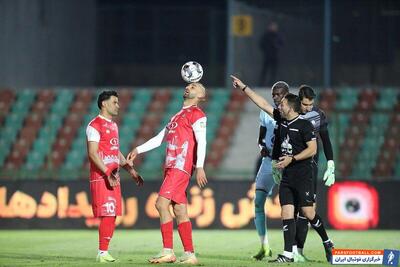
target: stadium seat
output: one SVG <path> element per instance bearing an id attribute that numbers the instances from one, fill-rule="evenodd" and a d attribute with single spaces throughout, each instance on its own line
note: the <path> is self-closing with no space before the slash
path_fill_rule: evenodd
<path id="1" fill-rule="evenodd" d="M 3 93 L 8 102 L 0 98 L 0 166 L 5 174 L 20 169 L 16 177 L 36 177 L 53 169 L 56 175 L 61 168 L 63 174 L 58 178 L 75 179 L 87 172 L 88 164 L 84 147 L 86 126 L 99 111 L 97 105 L 97 97 L 100 90 L 70 89 L 63 88 L 52 91 L 27 89 L 18 91 L 4 90 L 0 91 L 0 97 Z M 328 113 L 330 134 L 337 163 L 337 178 L 352 179 L 400 179 L 400 158 L 399 154 L 400 116 L 399 90 L 395 88 L 364 89 L 345 88 L 337 90 L 321 90 L 318 97 L 319 107 Z M 117 88 L 120 98 L 120 114 L 116 120 L 119 124 L 120 148 L 125 156 L 132 147 L 143 143 L 156 134 L 168 123 L 169 119 L 181 109 L 183 90 L 165 89 L 158 90 Z M 241 145 L 229 143 L 235 133 L 244 105 L 248 100 L 242 92 L 220 89 L 207 90 L 207 101 L 201 104 L 207 115 L 207 168 L 218 173 L 220 166 L 230 146 Z M 165 154 L 165 144 L 160 148 L 139 156 L 135 163 L 146 177 L 152 178 L 160 176 Z M 319 155 L 319 179 L 321 179 L 327 165 L 322 148 Z"/>
<path id="2" fill-rule="evenodd" d="M 380 90 L 379 91 L 379 98 L 375 106 L 378 109 L 384 109 L 388 110 L 392 109 L 395 104 L 396 104 L 398 95 L 398 91 L 392 88 L 385 88 Z"/>
<path id="3" fill-rule="evenodd" d="M 92 91 L 86 90 L 78 90 L 75 95 L 75 101 L 71 102 L 67 115 L 65 118 L 63 126 L 59 130 L 47 162 L 47 167 L 51 169 L 60 167 L 64 162 L 65 158 L 69 151 L 74 138 L 78 130 L 82 125 L 83 119 L 90 107 L 93 100 L 97 99 L 97 95 L 94 95 Z"/>
<path id="4" fill-rule="evenodd" d="M 15 96 L 14 92 L 10 89 L 5 89 L 0 91 L 0 130 L 3 125 L 3 123 L 9 112 L 15 100 Z"/>
<path id="5" fill-rule="evenodd" d="M 10 153 L 3 163 L 7 165 L 7 168 L 18 168 L 24 161 L 34 139 L 41 124 L 41 118 L 47 107 L 43 103 L 42 99 L 46 99 L 53 94 L 51 92 L 44 90 L 39 92 L 38 99 L 34 104 L 33 102 L 36 96 L 36 91 L 26 89 L 18 92 L 16 101 L 12 108 L 13 113 L 8 117 L 6 118 L 5 129 L 10 136 L 6 137 L 10 143 L 15 143 L 11 146 Z M 27 112 L 31 109 L 39 113 Z M 6 136 L 2 136 L 3 139 Z"/>
<path id="6" fill-rule="evenodd" d="M 335 106 L 336 102 L 336 93 L 334 90 L 330 89 L 325 89 L 327 90 L 320 90 L 320 94 L 317 94 L 320 96 L 318 106 L 323 110 L 326 112 L 328 112 L 332 110 Z"/>
<path id="7" fill-rule="evenodd" d="M 351 109 L 357 104 L 358 100 L 358 94 L 359 92 L 354 88 L 344 88 L 339 91 L 339 98 L 337 102 L 336 103 L 336 109 L 340 109 L 349 110 Z"/>

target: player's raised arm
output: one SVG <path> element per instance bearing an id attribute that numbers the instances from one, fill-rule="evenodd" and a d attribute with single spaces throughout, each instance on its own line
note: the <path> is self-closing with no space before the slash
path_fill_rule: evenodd
<path id="1" fill-rule="evenodd" d="M 126 159 L 129 165 L 133 167 L 133 161 L 136 157 L 139 154 L 147 152 L 160 146 L 163 141 L 166 134 L 166 128 L 163 128 L 157 135 L 149 140 L 145 143 L 135 148 L 128 154 Z"/>
<path id="2" fill-rule="evenodd" d="M 272 117 L 273 117 L 273 111 L 274 109 L 272 105 L 265 99 L 261 96 L 259 95 L 246 85 L 239 79 L 231 74 L 234 89 L 235 88 L 241 89 L 258 107 L 266 112 Z"/>

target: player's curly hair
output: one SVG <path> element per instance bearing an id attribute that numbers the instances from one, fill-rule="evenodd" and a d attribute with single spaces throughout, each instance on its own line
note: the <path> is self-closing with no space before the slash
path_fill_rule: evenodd
<path id="1" fill-rule="evenodd" d="M 97 104 L 99 109 L 101 109 L 102 105 L 102 102 L 111 98 L 111 96 L 113 96 L 118 97 L 118 93 L 116 91 L 112 90 L 109 90 L 101 92 L 99 96 L 98 97 Z"/>

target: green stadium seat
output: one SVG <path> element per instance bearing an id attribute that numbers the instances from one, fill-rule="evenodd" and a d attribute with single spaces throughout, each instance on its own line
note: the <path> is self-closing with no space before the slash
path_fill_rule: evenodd
<path id="1" fill-rule="evenodd" d="M 146 110 L 149 103 L 152 97 L 153 92 L 149 90 L 144 89 L 140 89 L 140 90 L 135 91 L 133 95 L 133 101 L 131 101 L 129 106 L 128 107 L 128 111 L 142 115 Z"/>
<path id="2" fill-rule="evenodd" d="M 180 100 L 176 100 L 169 102 L 168 106 L 166 110 L 166 112 L 175 114 L 176 113 L 182 108 L 182 99 L 178 99 Z"/>
<path id="3" fill-rule="evenodd" d="M 388 114 L 382 113 L 373 113 L 371 116 L 371 120 L 369 125 L 367 129 L 366 129 L 364 141 L 361 145 L 361 149 L 355 162 L 355 168 L 353 171 L 353 176 L 361 175 L 367 179 L 371 179 L 372 170 L 377 164 L 379 154 L 381 147 L 384 142 L 385 134 L 388 125 L 389 119 Z"/>
<path id="4" fill-rule="evenodd" d="M 228 100 L 230 96 L 231 92 L 231 90 L 229 90 L 218 88 L 220 89 L 216 89 L 212 90 L 212 95 L 213 99 L 217 99 L 219 100 L 223 99 Z"/>
<path id="5" fill-rule="evenodd" d="M 2 129 L 1 135 L 1 139 L 9 143 L 13 143 L 18 133 L 19 129 L 19 127 L 7 126 L 6 127 Z"/>
<path id="6" fill-rule="evenodd" d="M 355 106 L 358 101 L 358 97 L 359 91 L 353 88 L 345 88 L 339 91 L 339 99 L 336 103 L 336 108 L 339 109 L 351 109 Z"/>
<path id="7" fill-rule="evenodd" d="M 122 125 L 125 126 L 133 126 L 140 125 L 142 118 L 142 114 L 138 114 L 134 112 L 127 112 L 129 113 L 125 113 L 122 121 Z"/>
<path id="8" fill-rule="evenodd" d="M 392 109 L 394 105 L 395 105 L 397 101 L 398 91 L 392 88 L 384 88 L 379 91 L 379 98 L 375 105 L 376 108 L 381 109 Z"/>
<path id="9" fill-rule="evenodd" d="M 7 157 L 10 151 L 11 146 L 15 141 L 19 132 L 22 127 L 24 120 L 29 110 L 36 95 L 36 91 L 28 89 L 24 89 L 17 92 L 17 99 L 13 104 L 11 108 L 11 113 L 5 118 L 5 122 L 3 127 L 0 133 L 0 139 L 9 144 L 8 150 L 5 150 L 0 153 L 0 166 L 3 166 L 5 158 Z M 3 148 L 6 148 L 6 145 L 3 145 Z"/>
<path id="10" fill-rule="evenodd" d="M 28 154 L 27 159 L 25 166 L 28 170 L 34 170 L 39 168 L 43 165 L 44 161 L 44 157 L 43 157 L 41 152 L 39 151 L 35 151 Z"/>
<path id="11" fill-rule="evenodd" d="M 51 148 L 56 138 L 58 130 L 62 126 L 64 118 L 68 112 L 70 105 L 74 98 L 75 92 L 72 90 L 64 89 L 56 90 L 56 97 L 54 102 L 53 102 L 48 114 L 45 118 L 44 125 L 40 128 L 39 133 L 37 138 L 34 142 L 30 152 L 27 156 L 27 160 L 25 164 L 25 168 L 32 170 L 41 168 L 45 161 L 47 155 L 51 152 Z"/>
<path id="12" fill-rule="evenodd" d="M 149 173 L 151 172 L 153 174 L 158 172 L 161 173 L 163 164 L 165 159 L 165 155 L 166 143 L 161 143 L 163 144 L 159 147 L 146 153 L 146 155 L 143 163 L 140 167 L 140 170 L 145 173 Z"/>
<path id="13" fill-rule="evenodd" d="M 131 124 L 129 125 L 125 125 L 119 128 L 119 134 L 120 138 L 125 139 L 125 138 L 129 138 L 129 139 L 133 137 L 136 133 L 140 126 L 140 124 Z"/>
<path id="14" fill-rule="evenodd" d="M 175 89 L 174 91 L 173 89 L 171 96 L 171 100 L 178 100 L 182 101 L 183 100 L 183 96 L 184 92 L 182 89 Z"/>
<path id="15" fill-rule="evenodd" d="M 82 166 L 83 163 L 86 156 L 86 151 L 78 148 L 79 149 L 72 149 L 68 154 L 66 158 L 65 166 L 68 168 L 69 167 L 78 167 Z"/>

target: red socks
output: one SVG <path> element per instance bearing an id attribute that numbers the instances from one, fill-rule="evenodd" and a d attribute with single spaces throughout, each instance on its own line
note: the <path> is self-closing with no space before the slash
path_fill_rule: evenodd
<path id="1" fill-rule="evenodd" d="M 166 248 L 172 249 L 173 247 L 173 221 L 169 221 L 169 222 L 162 224 L 161 225 L 161 231 L 163 242 L 163 247 Z"/>
<path id="2" fill-rule="evenodd" d="M 193 246 L 192 235 L 192 225 L 190 221 L 185 221 L 187 222 L 180 223 L 178 226 L 178 230 L 184 249 L 185 252 L 194 252 Z M 161 225 L 161 231 L 163 242 L 163 247 L 166 248 L 172 249 L 173 247 L 173 221 L 172 221 L 162 224 Z"/>
<path id="3" fill-rule="evenodd" d="M 100 218 L 99 233 L 99 250 L 106 251 L 108 250 L 109 243 L 113 235 L 113 234 L 115 227 L 115 221 L 116 217 L 106 216 Z"/>
<path id="4" fill-rule="evenodd" d="M 190 221 L 185 221 L 187 222 L 183 222 L 178 225 L 178 230 L 184 249 L 185 252 L 194 252 L 193 246 L 192 235 L 192 225 Z"/>

